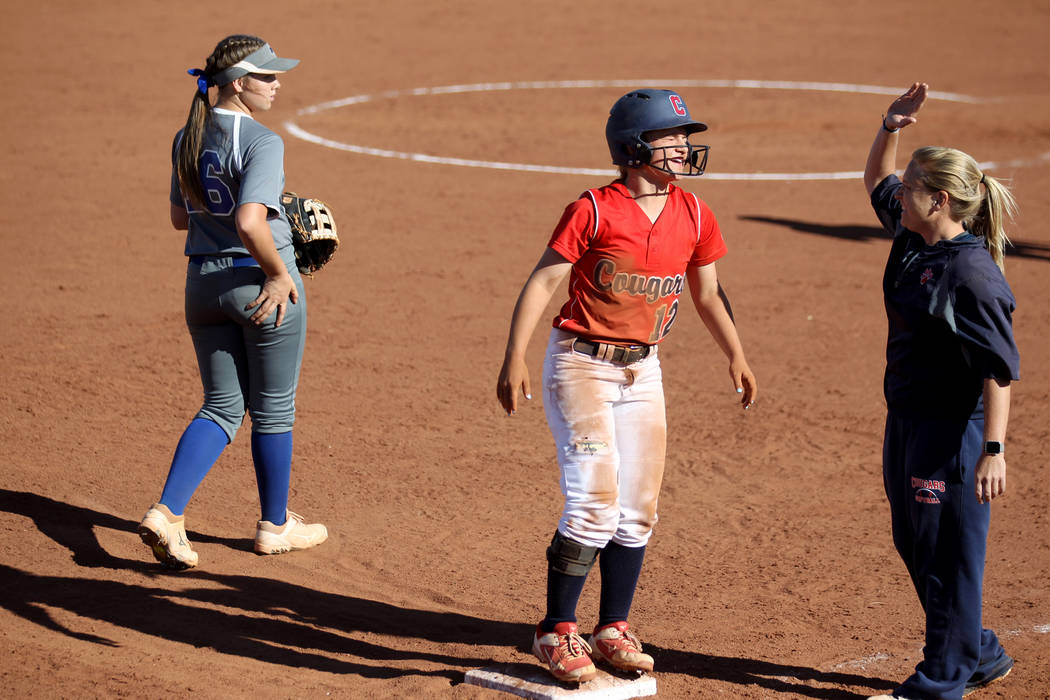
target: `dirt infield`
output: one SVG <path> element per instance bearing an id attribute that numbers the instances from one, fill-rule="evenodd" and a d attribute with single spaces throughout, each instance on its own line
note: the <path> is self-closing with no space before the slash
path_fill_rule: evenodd
<path id="1" fill-rule="evenodd" d="M 969 151 L 1012 182 L 1022 209 L 1006 271 L 1020 304 L 1014 322 L 1023 361 L 1008 436 L 1009 493 L 994 504 L 985 587 L 985 619 L 1018 662 L 1012 675 L 979 697 L 1050 698 L 1050 481 L 1047 477 L 1050 238 L 1050 73 L 1050 2 L 1017 0 L 990 12 L 988 2 L 729 2 L 691 14 L 687 4 L 644 7 L 601 1 L 510 3 L 408 0 L 250 4 L 54 0 L 5 6 L 0 50 L 7 79 L 0 181 L 8 322 L 1 339 L 0 682 L 10 697 L 498 697 L 461 681 L 469 668 L 532 661 L 525 646 L 543 607 L 544 552 L 559 511 L 557 467 L 539 399 L 508 420 L 493 392 L 514 300 L 566 202 L 608 178 L 424 163 L 337 150 L 293 137 L 286 122 L 335 142 L 438 157 L 586 168 L 608 166 L 603 129 L 608 107 L 625 89 L 608 81 L 738 80 L 812 82 L 903 88 L 916 79 L 977 101 L 931 100 L 903 147 L 942 142 Z M 631 620 L 652 653 L 661 697 L 854 698 L 892 689 L 921 657 L 923 617 L 903 566 L 893 551 L 880 471 L 884 322 L 879 281 L 888 248 L 858 180 L 724 179 L 725 174 L 859 172 L 889 97 L 865 92 L 736 87 L 681 87 L 693 115 L 709 124 L 709 177 L 684 184 L 711 204 L 731 250 L 719 267 L 762 391 L 754 411 L 740 412 L 721 355 L 693 314 L 684 314 L 662 349 L 670 436 L 661 512 Z M 183 238 L 166 220 L 170 140 L 186 115 L 194 85 L 184 70 L 199 65 L 222 35 L 256 33 L 303 64 L 285 78 L 274 110 L 261 121 L 285 136 L 287 187 L 325 199 L 337 213 L 343 245 L 331 267 L 306 282 L 311 318 L 299 397 L 291 506 L 330 527 L 331 541 L 314 551 L 264 559 L 250 552 L 258 507 L 246 429 L 221 458 L 186 511 L 201 568 L 180 575 L 160 571 L 133 530 L 158 495 L 177 439 L 199 404 L 200 384 L 182 316 Z M 382 97 L 385 92 L 493 82 L 598 81 L 596 86 Z M 300 109 L 357 94 L 377 99 L 310 115 Z M 580 602 L 581 627 L 594 623 L 597 575 Z M 544 331 L 530 348 L 530 370 L 538 381 Z"/>

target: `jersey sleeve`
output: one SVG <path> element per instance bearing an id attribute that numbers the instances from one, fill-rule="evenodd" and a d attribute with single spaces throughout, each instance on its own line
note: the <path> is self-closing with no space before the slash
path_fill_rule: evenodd
<path id="1" fill-rule="evenodd" d="M 703 266 L 714 262 L 726 254 L 727 249 L 716 218 L 713 212 L 703 200 L 697 199 L 700 220 L 698 241 L 689 262 L 689 266 Z"/>
<path id="2" fill-rule="evenodd" d="M 280 202 L 284 179 L 283 157 L 284 153 L 284 145 L 279 136 L 270 132 L 253 141 L 246 149 L 237 204 L 260 203 L 267 207 L 269 218 L 279 217 L 281 211 Z"/>
<path id="3" fill-rule="evenodd" d="M 887 231 L 896 236 L 902 229 L 900 225 L 902 213 L 902 207 L 895 195 L 903 184 L 895 174 L 890 174 L 879 183 L 871 193 L 871 204 L 880 222 Z"/>
<path id="4" fill-rule="evenodd" d="M 1019 380 L 1019 353 L 1014 339 L 1012 327 L 1012 314 L 1015 308 L 1014 298 L 1007 283 L 990 260 L 988 266 L 995 269 L 976 274 L 958 284 L 955 290 L 954 317 L 955 330 L 962 342 L 971 366 L 984 378 L 995 378 L 1005 380 Z"/>
<path id="5" fill-rule="evenodd" d="M 548 242 L 548 247 L 556 251 L 569 262 L 574 263 L 580 259 L 589 246 L 595 232 L 595 221 L 594 206 L 589 196 L 584 195 L 567 206 Z"/>

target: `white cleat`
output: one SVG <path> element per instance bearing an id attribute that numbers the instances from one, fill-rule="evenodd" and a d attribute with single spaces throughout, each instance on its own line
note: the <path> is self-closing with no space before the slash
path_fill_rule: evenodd
<path id="1" fill-rule="evenodd" d="M 323 543 L 328 537 L 327 528 L 322 524 L 306 524 L 303 517 L 290 511 L 286 511 L 287 515 L 285 524 L 278 526 L 269 521 L 258 520 L 254 546 L 254 551 L 259 554 L 280 554 L 295 550 L 307 549 Z"/>
<path id="2" fill-rule="evenodd" d="M 197 566 L 199 556 L 191 547 L 186 534 L 184 516 L 174 516 L 166 506 L 158 503 L 150 508 L 139 525 L 137 531 L 143 542 L 150 546 L 156 559 L 166 567 L 175 570 L 181 570 Z"/>

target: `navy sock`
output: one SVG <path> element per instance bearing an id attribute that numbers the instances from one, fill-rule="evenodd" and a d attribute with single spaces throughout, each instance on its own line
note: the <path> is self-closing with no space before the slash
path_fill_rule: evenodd
<path id="1" fill-rule="evenodd" d="M 573 576 L 557 572 L 548 566 L 547 591 L 547 609 L 546 616 L 540 624 L 542 632 L 551 632 L 556 624 L 563 622 L 576 622 L 576 607 L 586 581 L 586 576 Z"/>
<path id="2" fill-rule="evenodd" d="M 163 491 L 159 502 L 164 505 L 176 516 L 182 515 L 193 494 L 229 442 L 227 435 L 214 421 L 196 417 L 184 431 L 176 448 Z"/>
<path id="3" fill-rule="evenodd" d="M 610 541 L 599 555 L 599 564 L 601 576 L 601 586 L 598 627 L 615 622 L 627 620 L 644 558 L 646 547 L 627 547 Z"/>
<path id="4" fill-rule="evenodd" d="M 283 525 L 286 520 L 293 444 L 292 431 L 282 433 L 264 433 L 252 432 L 251 445 L 263 520 L 269 521 L 276 525 Z"/>

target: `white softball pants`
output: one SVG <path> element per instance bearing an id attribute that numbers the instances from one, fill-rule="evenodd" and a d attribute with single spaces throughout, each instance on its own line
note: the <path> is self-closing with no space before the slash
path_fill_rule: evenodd
<path id="1" fill-rule="evenodd" d="M 543 373 L 546 418 L 556 445 L 565 504 L 557 529 L 565 536 L 587 546 L 604 547 L 610 540 L 627 547 L 645 546 L 657 521 L 657 502 L 664 469 L 666 446 L 666 419 L 661 369 L 655 347 L 648 357 L 627 366 L 585 355 L 571 349 L 574 336 L 554 328 L 549 339 Z"/>

